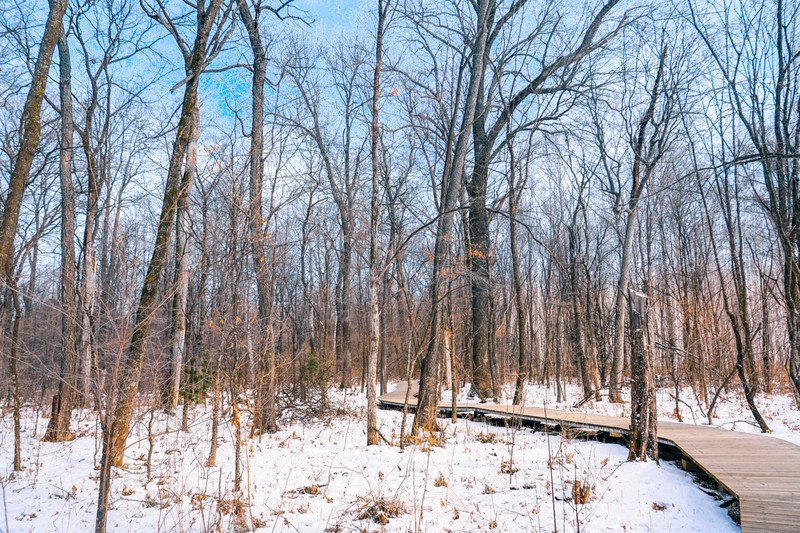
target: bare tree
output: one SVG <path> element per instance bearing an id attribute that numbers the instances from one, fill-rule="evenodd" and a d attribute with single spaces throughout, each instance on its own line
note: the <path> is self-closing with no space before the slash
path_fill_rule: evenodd
<path id="1" fill-rule="evenodd" d="M 626 299 L 630 277 L 637 211 L 641 197 L 658 163 L 663 157 L 670 145 L 672 128 L 674 128 L 675 94 L 662 82 L 668 53 L 668 45 L 662 36 L 663 43 L 658 58 L 658 64 L 655 77 L 650 91 L 648 103 L 638 122 L 635 133 L 630 140 L 633 160 L 630 193 L 621 206 L 621 189 L 609 178 L 610 189 L 617 199 L 615 208 L 626 215 L 620 262 L 620 274 L 616 289 L 614 341 L 612 367 L 610 383 L 610 400 L 619 402 L 623 376 L 626 306 Z M 665 102 L 659 109 L 660 113 L 656 117 L 657 105 L 660 95 Z M 601 145 L 601 152 L 606 152 Z"/>
<path id="2" fill-rule="evenodd" d="M 393 9 L 391 0 L 377 0 L 377 22 L 375 46 L 375 63 L 372 86 L 370 139 L 372 186 L 370 203 L 369 252 L 369 340 L 367 390 L 368 413 L 367 424 L 367 445 L 378 445 L 377 414 L 376 394 L 378 358 L 381 345 L 380 288 L 382 276 L 382 262 L 380 256 L 379 228 L 380 212 L 380 152 L 379 148 L 380 134 L 380 121 L 379 112 L 380 108 L 381 74 L 383 58 L 383 41 L 391 13 Z"/>
<path id="3" fill-rule="evenodd" d="M 738 0 L 725 7 L 697 2 L 688 2 L 686 16 L 705 45 L 715 70 L 722 77 L 723 86 L 719 89 L 727 94 L 728 107 L 743 128 L 751 152 L 726 163 L 748 164 L 753 163 L 760 165 L 763 186 L 756 188 L 757 201 L 771 223 L 782 251 L 783 269 L 783 286 L 782 297 L 786 310 L 786 324 L 789 340 L 789 375 L 796 392 L 800 395 L 800 215 L 800 166 L 797 159 L 800 154 L 800 112 L 797 102 L 800 91 L 800 65 L 796 59 L 800 16 L 794 5 L 787 6 L 783 0 L 774 2 Z"/>
<path id="4" fill-rule="evenodd" d="M 223 0 L 210 0 L 208 4 L 201 2 L 196 3 L 197 22 L 192 46 L 187 44 L 163 5 L 159 5 L 148 14 L 165 26 L 175 39 L 183 55 L 188 76 L 183 80 L 184 93 L 175 141 L 170 159 L 161 211 L 152 256 L 149 262 L 137 309 L 129 349 L 121 371 L 116 394 L 113 419 L 104 425 L 104 434 L 96 528 L 97 533 L 105 532 L 112 465 L 121 465 L 125 443 L 133 413 L 135 397 L 138 386 L 145 344 L 157 302 L 158 287 L 167 258 L 175 213 L 180 195 L 189 188 L 190 183 L 183 181 L 181 172 L 191 135 L 193 114 L 198 103 L 198 87 L 201 74 L 220 51 L 231 31 L 227 23 L 231 13 L 231 7 L 221 11 Z M 194 176 L 183 174 L 188 180 Z"/>
<path id="5" fill-rule="evenodd" d="M 72 438 L 69 428 L 72 410 L 78 383 L 78 358 L 76 350 L 76 324 L 77 312 L 75 288 L 76 284 L 74 212 L 74 190 L 72 180 L 73 127 L 70 56 L 66 33 L 62 28 L 58 43 L 59 53 L 61 138 L 59 166 L 61 197 L 61 270 L 60 285 L 61 307 L 61 368 L 58 394 L 44 440 L 49 441 L 68 440 Z"/>
<path id="6" fill-rule="evenodd" d="M 268 270 L 266 239 L 268 223 L 263 212 L 264 152 L 264 86 L 266 81 L 267 51 L 261 34 L 262 12 L 267 11 L 282 19 L 293 1 L 283 2 L 276 8 L 262 4 L 260 0 L 252 1 L 252 10 L 247 0 L 237 0 L 238 11 L 246 29 L 253 57 L 252 66 L 253 77 L 251 90 L 252 98 L 252 123 L 250 137 L 249 172 L 250 170 L 248 216 L 250 231 L 251 253 L 255 275 L 258 303 L 259 340 L 257 344 L 260 375 L 258 414 L 255 419 L 254 430 L 272 432 L 277 431 L 275 399 L 276 378 L 275 353 L 269 341 L 272 337 L 270 291 L 267 278 Z"/>
<path id="7" fill-rule="evenodd" d="M 329 124 L 326 120 L 325 105 L 326 88 L 319 78 L 318 71 L 312 63 L 320 57 L 313 57 L 299 42 L 292 52 L 286 70 L 298 91 L 302 117 L 286 117 L 312 144 L 321 161 L 323 170 L 337 213 L 341 237 L 335 286 L 335 307 L 336 317 L 334 339 L 336 359 L 341 368 L 341 389 L 351 386 L 352 368 L 350 348 L 352 336 L 350 298 L 354 239 L 356 230 L 355 203 L 361 166 L 364 162 L 364 143 L 360 143 L 355 129 L 359 118 L 358 112 L 363 105 L 359 91 L 361 78 L 366 59 L 364 50 L 340 40 L 327 60 L 331 76 L 331 87 L 336 94 L 335 103 L 331 102 L 331 108 L 339 110 L 339 116 L 334 117 Z"/>
<path id="8" fill-rule="evenodd" d="M 490 15 L 486 49 L 477 70 L 470 73 L 480 81 L 480 90 L 472 130 L 475 162 L 467 189 L 470 200 L 470 242 L 473 329 L 472 334 L 473 384 L 482 399 L 490 394 L 486 370 L 490 367 L 489 352 L 489 275 L 491 260 L 488 226 L 487 193 L 489 170 L 496 144 L 507 129 L 507 125 L 529 100 L 539 95 L 545 95 L 554 104 L 542 106 L 546 109 L 514 129 L 533 130 L 563 114 L 561 99 L 557 96 L 574 88 L 577 66 L 587 56 L 606 44 L 619 30 L 624 22 L 605 34 L 597 35 L 606 17 L 618 2 L 613 0 L 603 4 L 589 22 L 578 40 L 555 53 L 545 44 L 541 50 L 532 49 L 530 43 L 540 40 L 542 34 L 551 31 L 549 23 L 550 12 L 546 8 L 541 20 L 530 35 L 500 51 L 498 60 L 492 60 L 491 82 L 486 85 L 485 76 L 494 47 L 508 25 L 521 16 L 526 1 L 514 2 L 504 14 L 496 13 L 498 6 L 493 2 L 487 2 Z M 492 107 L 496 98 L 493 93 L 503 85 L 510 73 L 518 72 L 522 56 L 536 54 L 538 71 L 528 74 L 522 86 L 513 92 L 492 122 Z M 496 396 L 499 391 L 495 383 L 491 392 Z"/>
<path id="9" fill-rule="evenodd" d="M 186 151 L 186 158 L 182 182 L 186 184 L 178 199 L 176 208 L 174 294 L 172 303 L 171 346 L 171 363 L 162 392 L 162 403 L 170 410 L 177 405 L 186 348 L 186 316 L 189 280 L 189 259 L 188 242 L 190 234 L 190 211 L 189 198 L 197 169 L 197 141 L 199 133 L 199 108 L 195 107 L 191 119 L 191 131 Z"/>

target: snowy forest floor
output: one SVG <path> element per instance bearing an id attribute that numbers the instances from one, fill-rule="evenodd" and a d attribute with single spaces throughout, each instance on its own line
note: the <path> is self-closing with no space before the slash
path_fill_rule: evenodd
<path id="1" fill-rule="evenodd" d="M 216 467 L 206 466 L 210 443 L 211 407 L 193 407 L 189 432 L 179 432 L 180 416 L 154 412 L 151 476 L 146 475 L 149 411 L 142 411 L 129 436 L 124 468 L 113 480 L 108 528 L 115 532 L 283 531 L 287 532 L 532 531 L 735 532 L 739 530 L 716 499 L 704 492 L 690 475 L 669 462 L 628 463 L 624 446 L 460 420 L 455 425 L 443 419 L 444 437 L 439 441 L 423 440 L 402 449 L 395 445 L 365 447 L 365 396 L 356 391 L 330 390 L 331 416 L 303 421 L 284 421 L 278 433 L 243 440 L 241 493 L 233 492 L 235 430 L 227 410 L 221 420 Z M 72 427 L 78 438 L 68 443 L 41 443 L 47 420 L 31 408 L 24 411 L 22 441 L 23 471 L 12 475 L 13 435 L 10 412 L 6 410 L 0 428 L 0 455 L 3 514 L 0 529 L 12 532 L 93 532 L 96 506 L 100 429 L 94 412 L 77 412 Z M 787 395 L 758 396 L 776 435 L 800 443 L 800 416 Z M 745 405 L 735 394 L 721 398 L 715 423 L 723 427 L 753 431 Z M 569 403 L 555 404 L 553 390 L 531 385 L 525 390 L 528 404 L 567 408 L 581 397 L 578 387 L 568 386 Z M 379 430 L 391 442 L 398 444 L 402 412 L 379 410 Z M 610 414 L 624 414 L 625 405 L 591 401 L 581 409 Z M 675 404 L 666 390 L 659 392 L 659 412 L 668 419 Z M 576 483 L 589 489 L 588 503 L 575 505 Z M 684 420 L 692 421 L 688 406 L 684 405 Z M 707 420 L 697 414 L 697 423 Z"/>

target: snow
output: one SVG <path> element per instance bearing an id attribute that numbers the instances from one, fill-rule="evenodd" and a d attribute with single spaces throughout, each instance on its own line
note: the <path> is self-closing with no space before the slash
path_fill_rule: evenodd
<path id="1" fill-rule="evenodd" d="M 398 446 L 365 447 L 365 397 L 352 390 L 346 397 L 332 390 L 332 401 L 340 408 L 336 417 L 304 423 L 285 423 L 278 433 L 244 441 L 242 493 L 233 493 L 234 428 L 227 417 L 222 419 L 216 468 L 206 466 L 210 442 L 210 408 L 199 406 L 192 411 L 190 432 L 179 432 L 180 418 L 156 411 L 152 477 L 147 479 L 145 461 L 148 452 L 147 423 L 150 413 L 142 412 L 129 437 L 125 465 L 113 482 L 107 530 L 117 532 L 169 532 L 244 531 L 256 524 L 258 532 L 461 531 L 570 531 L 739 532 L 717 501 L 702 491 L 690 475 L 667 462 L 627 463 L 625 447 L 462 420 L 455 424 L 443 419 L 444 437 L 441 442 L 420 441 L 401 450 Z M 0 530 L 8 523 L 11 532 L 93 532 L 97 495 L 98 425 L 92 412 L 79 412 L 72 426 L 79 438 L 69 443 L 41 443 L 47 421 L 37 414 L 26 408 L 23 423 L 23 471 L 12 477 L 13 438 L 11 416 L 4 416 L 0 430 L 0 462 L 5 511 Z M 387 440 L 398 443 L 402 412 L 379 411 L 379 430 Z M 382 524 L 365 516 L 379 502 L 400 512 Z M 575 481 L 591 487 L 588 504 L 576 505 L 572 498 Z"/>

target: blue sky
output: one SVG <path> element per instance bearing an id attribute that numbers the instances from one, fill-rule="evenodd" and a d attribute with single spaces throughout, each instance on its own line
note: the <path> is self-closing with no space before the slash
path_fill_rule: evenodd
<path id="1" fill-rule="evenodd" d="M 375 2 L 370 2 L 366 0 L 335 0 L 331 1 L 319 0 L 300 0 L 295 3 L 298 8 L 306 11 L 315 21 L 309 32 L 323 36 L 332 37 L 358 28 L 362 28 L 369 22 L 370 12 L 374 10 Z"/>

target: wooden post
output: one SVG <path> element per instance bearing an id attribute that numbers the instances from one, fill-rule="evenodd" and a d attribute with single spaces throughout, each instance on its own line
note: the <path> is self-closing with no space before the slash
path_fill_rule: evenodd
<path id="1" fill-rule="evenodd" d="M 644 460 L 648 457 L 658 461 L 657 424 L 657 416 L 653 366 L 648 347 L 647 323 L 648 325 L 647 298 L 644 294 L 628 290 L 628 304 L 631 344 L 631 372 L 632 376 L 631 395 L 631 411 L 629 460 Z"/>

